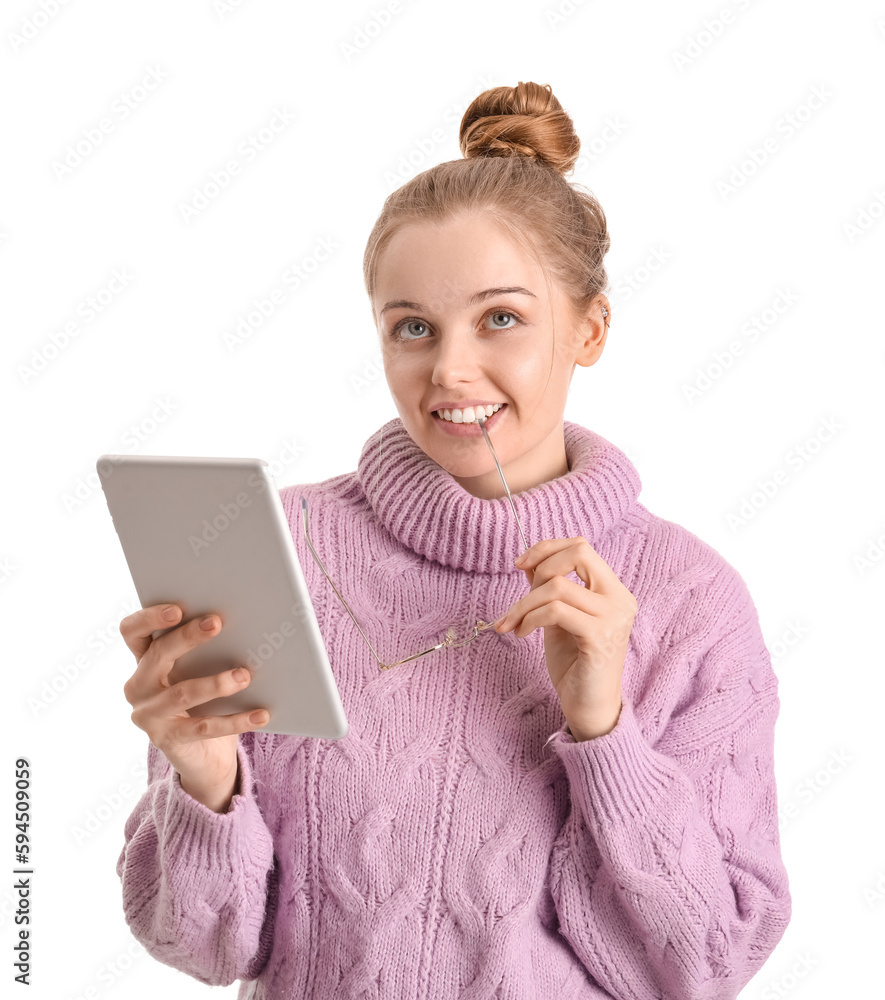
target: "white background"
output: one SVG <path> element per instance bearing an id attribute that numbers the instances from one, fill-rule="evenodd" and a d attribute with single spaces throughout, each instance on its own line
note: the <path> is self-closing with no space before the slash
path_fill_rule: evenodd
<path id="1" fill-rule="evenodd" d="M 857 0 L 835 4 L 703 2 L 446 2 L 295 4 L 281 0 L 112 2 L 108 0 L 6 0 L 0 16 L 3 170 L 0 249 L 4 362 L 0 371 L 6 479 L 0 548 L 6 693 L 0 780 L 5 783 L 0 894 L 4 996 L 13 984 L 13 760 L 24 754 L 33 768 L 33 998 L 200 998 L 208 988 L 145 955 L 126 928 L 116 867 L 125 820 L 143 789 L 147 737 L 131 723 L 121 687 L 135 663 L 114 629 L 136 598 L 93 468 L 101 453 L 257 456 L 273 464 L 278 485 L 313 482 L 354 469 L 365 438 L 396 413 L 383 377 L 360 266 L 366 239 L 387 193 L 417 170 L 458 156 L 457 127 L 466 105 L 489 85 L 548 82 L 574 120 L 585 153 L 572 177 L 598 196 L 609 220 L 612 326 L 601 362 L 575 373 L 566 415 L 619 445 L 638 466 L 647 508 L 686 527 L 717 548 L 748 581 L 781 685 L 776 756 L 783 847 L 795 909 L 786 937 L 741 997 L 826 1000 L 881 991 L 880 953 L 885 929 L 885 843 L 882 800 L 882 618 L 885 536 L 882 464 L 884 165 L 881 120 L 885 57 L 885 5 Z M 277 287 L 287 298 L 232 351 L 222 338 Z M 83 315 L 117 269 L 131 277 L 90 322 Z M 291 120 L 249 159 L 240 144 L 261 133 L 281 109 Z M 225 189 L 212 189 L 210 176 L 235 158 L 242 168 Z M 282 272 L 299 263 L 313 271 L 296 291 L 281 283 Z M 308 261 L 323 238 L 338 245 L 316 268 Z M 110 126 L 98 145 L 87 139 L 104 118 Z M 206 207 L 183 219 L 199 188 Z M 691 401 L 685 393 L 707 372 L 708 383 Z M 80 142 L 81 163 L 58 169 Z M 781 479 L 768 497 L 759 483 Z"/>

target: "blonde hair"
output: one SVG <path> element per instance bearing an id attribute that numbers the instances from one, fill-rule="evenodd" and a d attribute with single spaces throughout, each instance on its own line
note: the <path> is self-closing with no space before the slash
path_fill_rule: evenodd
<path id="1" fill-rule="evenodd" d="M 399 229 L 411 223 L 442 223 L 461 215 L 481 215 L 498 225 L 512 240 L 540 264 L 545 274 L 553 277 L 565 291 L 577 317 L 586 313 L 593 299 L 609 286 L 603 259 L 610 245 L 605 216 L 599 203 L 587 188 L 564 179 L 577 160 L 580 144 L 571 119 L 547 85 L 521 81 L 514 87 L 494 87 L 478 95 L 467 109 L 460 124 L 459 145 L 464 158 L 443 162 L 417 175 L 388 196 L 369 237 L 363 259 L 364 283 L 370 299 L 374 299 L 378 260 Z"/>

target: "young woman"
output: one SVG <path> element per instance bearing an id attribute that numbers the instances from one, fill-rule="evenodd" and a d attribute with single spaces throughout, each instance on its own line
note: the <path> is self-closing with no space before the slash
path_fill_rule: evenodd
<path id="1" fill-rule="evenodd" d="M 429 169 L 389 196 L 365 251 L 365 280 L 381 340 L 386 376 L 399 416 L 367 438 L 356 472 L 280 491 L 351 729 L 340 741 L 261 733 L 267 714 L 191 719 L 185 709 L 246 686 L 236 671 L 167 685 L 176 657 L 220 632 L 218 617 L 189 622 L 151 642 L 151 632 L 179 620 L 179 608 L 148 607 L 124 619 L 120 628 L 139 665 L 124 687 L 134 722 L 149 734 L 149 787 L 128 820 L 119 865 L 127 921 L 151 955 L 210 985 L 242 980 L 240 998 L 664 998 L 735 998 L 782 938 L 792 907 L 779 844 L 773 759 L 778 690 L 752 600 L 739 573 L 705 542 L 639 504 L 640 477 L 621 449 L 562 415 L 574 369 L 599 360 L 611 317 L 603 259 L 609 244 L 604 214 L 593 196 L 564 180 L 580 149 L 569 118 L 547 86 L 524 83 L 481 93 L 461 121 L 462 158 Z"/>

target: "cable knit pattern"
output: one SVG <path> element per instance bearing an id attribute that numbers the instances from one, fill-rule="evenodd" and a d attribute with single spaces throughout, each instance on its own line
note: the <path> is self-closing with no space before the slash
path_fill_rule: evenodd
<path id="1" fill-rule="evenodd" d="M 638 606 L 624 667 L 622 714 L 610 734 L 579 743 L 571 739 L 546 667 L 541 629 L 522 639 L 489 631 L 461 649 L 445 649 L 382 673 L 309 553 L 302 533 L 300 496 L 308 498 L 313 543 L 383 659 L 400 659 L 441 640 L 450 625 L 462 637 L 477 618 L 494 621 L 529 588 L 513 560 L 522 547 L 508 501 L 475 499 L 416 446 L 397 418 L 367 439 L 356 472 L 280 492 L 351 730 L 339 741 L 256 732 L 239 737 L 241 787 L 226 814 L 216 814 L 188 796 L 162 754 L 149 747 L 149 786 L 128 820 L 119 864 L 125 915 L 135 935 L 155 957 L 210 985 L 241 981 L 240 999 L 350 998 L 461 1000 L 732 1000 L 767 959 L 789 924 L 791 901 L 779 843 L 773 745 L 779 695 L 755 607 L 740 574 L 692 532 L 650 513 L 639 501 L 640 477 L 623 452 L 595 432 L 564 422 L 568 474 L 513 497 L 528 541 L 583 535 L 635 596 Z"/>

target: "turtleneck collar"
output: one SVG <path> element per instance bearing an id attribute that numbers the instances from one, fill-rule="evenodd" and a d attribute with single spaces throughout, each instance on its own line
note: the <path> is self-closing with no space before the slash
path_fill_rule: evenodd
<path id="1" fill-rule="evenodd" d="M 378 519 L 394 538 L 416 553 L 448 567 L 483 573 L 521 573 L 512 561 L 522 550 L 521 538 L 507 497 L 481 500 L 464 490 L 458 482 L 417 446 L 398 416 L 381 427 L 364 443 L 356 474 Z M 642 485 L 637 471 L 624 453 L 602 436 L 576 423 L 563 421 L 564 441 L 569 473 L 512 496 L 529 547 L 544 538 L 585 537 L 594 548 L 635 502 Z"/>

